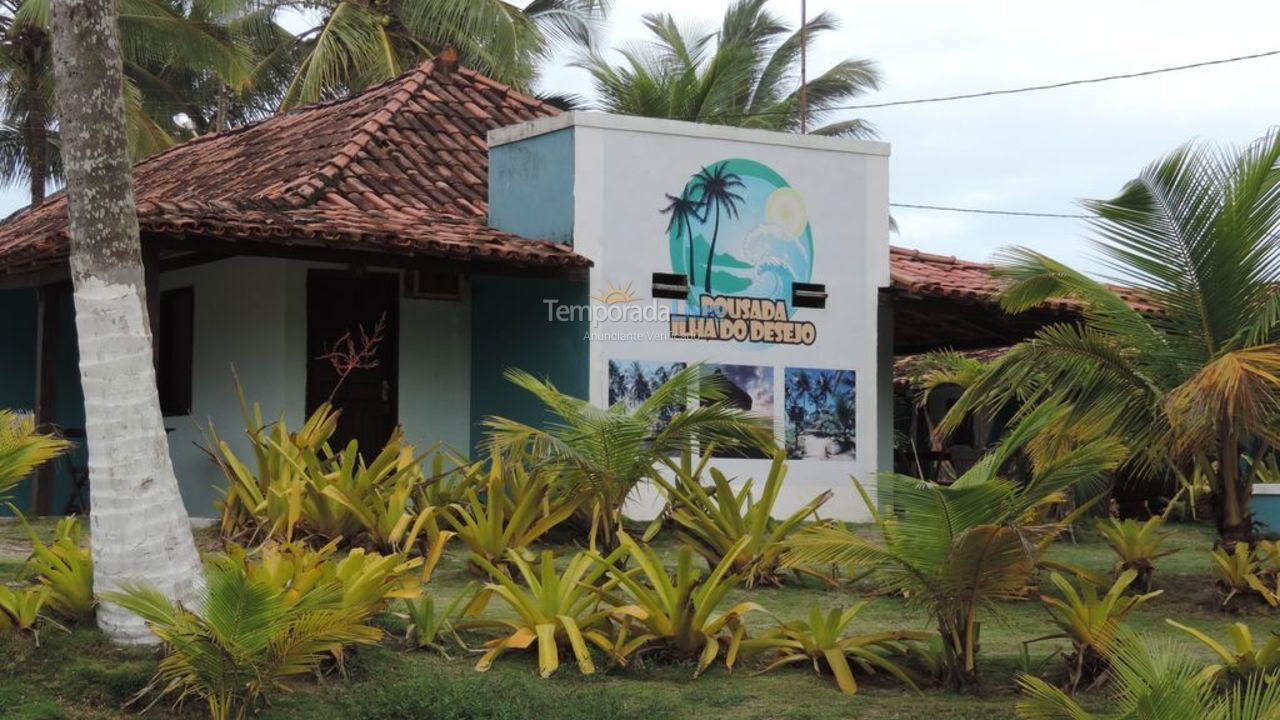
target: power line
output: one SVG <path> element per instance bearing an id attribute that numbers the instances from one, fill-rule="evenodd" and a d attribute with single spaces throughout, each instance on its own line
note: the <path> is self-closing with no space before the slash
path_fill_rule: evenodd
<path id="1" fill-rule="evenodd" d="M 823 111 L 871 109 L 953 101 L 1024 93 L 1144 77 L 1212 66 L 1241 62 L 1280 55 L 1280 49 L 1256 53 L 1140 71 L 1013 88 L 885 102 L 842 105 L 823 108 Z M 714 118 L 747 117 L 792 114 L 790 109 L 739 113 L 719 113 L 701 117 Z M 699 116 L 685 119 L 698 120 Z"/>
<path id="2" fill-rule="evenodd" d="M 1005 210 L 970 208 L 947 206 L 901 203 L 890 203 L 891 207 L 977 214 L 1050 218 L 1088 219 L 1093 216 L 1082 214 L 1075 214 Z"/>

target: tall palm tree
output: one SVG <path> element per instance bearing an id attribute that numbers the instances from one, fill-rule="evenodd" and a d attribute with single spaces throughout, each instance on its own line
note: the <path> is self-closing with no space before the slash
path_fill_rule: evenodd
<path id="1" fill-rule="evenodd" d="M 660 212 L 672 215 L 666 230 L 669 234 L 674 228 L 678 235 L 683 234 L 687 237 L 688 255 L 687 275 L 692 286 L 695 258 L 694 240 L 692 230 L 692 220 L 697 219 L 704 222 L 705 218 L 698 217 L 698 209 L 703 207 L 702 203 L 692 199 L 686 189 L 679 197 L 666 194 L 668 205 Z"/>
<path id="2" fill-rule="evenodd" d="M 70 443 L 62 438 L 37 432 L 34 419 L 31 415 L 18 414 L 8 410 L 0 409 L 0 500 L 5 499 L 5 494 L 38 467 L 66 450 Z"/>
<path id="3" fill-rule="evenodd" d="M 943 666 L 952 683 L 963 687 L 976 683 L 981 611 L 997 612 L 996 601 L 1025 597 L 1041 550 L 1066 522 L 1039 521 L 1033 511 L 1072 487 L 1093 482 L 1120 460 L 1124 449 L 1113 439 L 1079 445 L 1071 451 L 1049 457 L 1037 455 L 1031 443 L 1037 434 L 1066 414 L 1064 408 L 1045 403 L 1029 413 L 1007 438 L 949 487 L 896 474 L 881 478 L 894 502 L 891 510 L 880 516 L 867 492 L 855 478 L 854 483 L 873 516 L 882 538 L 877 542 L 839 524 L 816 524 L 794 535 L 783 563 L 792 567 L 847 565 L 876 570 L 872 578 L 887 591 L 902 594 L 913 605 L 928 613 L 938 626 L 943 644 Z M 1016 457 L 1031 451 L 1034 469 L 1026 483 L 1016 482 L 1007 474 Z"/>
<path id="4" fill-rule="evenodd" d="M 692 183 L 694 190 L 698 192 L 700 201 L 704 207 L 704 221 L 714 207 L 715 219 L 711 243 L 708 250 L 704 278 L 704 291 L 710 294 L 713 268 L 722 212 L 734 218 L 738 217 L 738 204 L 744 201 L 744 197 L 733 191 L 737 188 L 745 186 L 739 175 L 727 171 L 727 161 L 710 168 L 704 167 L 695 177 Z"/>
<path id="5" fill-rule="evenodd" d="M 383 2 L 364 2 L 357 0 L 273 0 L 274 8 L 300 10 L 319 21 L 289 42 L 299 53 L 300 60 L 283 94 L 281 108 L 341 96 L 399 75 L 410 66 L 451 45 L 457 49 L 462 63 L 498 80 L 526 90 L 535 75 L 538 61 L 546 59 L 562 41 L 590 44 L 596 24 L 607 11 L 609 0 L 535 0 L 521 7 L 504 0 L 387 0 Z"/>
<path id="6" fill-rule="evenodd" d="M 491 453 L 526 456 L 556 472 L 569 491 L 590 496 L 592 546 L 614 547 L 621 524 L 623 506 L 640 484 L 652 477 L 661 458 L 697 451 L 698 446 L 737 447 L 750 446 L 773 450 L 771 421 L 724 403 L 724 387 L 703 377 L 702 366 L 694 364 L 680 370 L 650 392 L 639 405 L 629 410 L 623 402 L 604 409 L 560 392 L 552 384 L 517 369 L 506 372 L 507 379 L 537 397 L 556 420 L 542 428 L 495 416 L 484 421 L 490 433 L 485 445 Z M 700 402 L 690 407 L 691 399 Z"/>
<path id="7" fill-rule="evenodd" d="M 53 68 L 66 172 L 71 252 L 70 259 L 91 476 L 91 547 L 96 591 L 113 591 L 128 582 L 146 581 L 171 599 L 190 605 L 201 593 L 201 566 L 170 459 L 155 380 L 138 225 L 135 210 L 122 89 L 123 74 L 114 0 L 54 1 L 51 14 Z M 132 643 L 154 642 L 142 619 L 111 603 L 103 603 L 98 609 L 99 626 L 116 641 Z"/>
<path id="8" fill-rule="evenodd" d="M 649 14 L 643 20 L 653 38 L 650 43 L 621 49 L 623 64 L 616 65 L 598 51 L 583 55 L 576 63 L 592 75 L 602 109 L 612 112 L 793 132 L 801 127 L 801 94 L 797 70 L 802 40 L 811 46 L 816 38 L 839 27 L 834 15 L 824 12 L 809 20 L 802 32 L 766 9 L 769 0 L 737 0 L 726 12 L 719 30 L 711 32 L 682 27 L 668 14 Z M 808 81 L 806 91 L 808 117 L 819 122 L 853 98 L 880 87 L 880 72 L 873 60 L 846 59 Z M 849 119 L 817 127 L 815 134 L 874 137 L 874 127 L 863 120 Z"/>
<path id="9" fill-rule="evenodd" d="M 1227 547 L 1253 538 L 1249 496 L 1255 462 L 1242 472 L 1242 452 L 1260 461 L 1280 448 L 1280 291 L 1280 130 L 1275 130 L 1236 153 L 1199 145 L 1186 145 L 1149 166 L 1114 199 L 1087 202 L 1102 258 L 1127 290 L 1119 291 L 1034 251 L 1018 249 L 1006 253 L 1000 274 L 1011 282 L 1000 298 L 1006 311 L 1021 312 L 1052 298 L 1073 298 L 1083 305 L 1083 320 L 1049 326 L 1003 355 L 974 379 L 944 420 L 941 430 L 954 429 L 969 412 L 1064 399 L 1074 408 L 1063 420 L 1064 429 L 1085 425 L 1117 436 L 1130 449 L 1129 468 L 1148 476 L 1201 474 L 1212 479 L 1218 530 Z M 1136 308 L 1129 300 L 1136 295 L 1148 304 Z"/>
<path id="10" fill-rule="evenodd" d="M 249 59 L 215 17 L 229 16 L 237 3 L 220 3 L 210 0 L 182 3 L 171 0 L 121 0 L 117 20 L 123 38 L 125 103 L 129 139 L 134 159 L 144 157 L 173 143 L 175 134 L 182 130 L 173 119 L 177 112 L 195 107 L 190 83 L 173 83 L 175 73 L 188 79 L 214 75 L 224 84 L 241 88 L 248 81 Z M 27 181 L 33 206 L 44 199 L 49 181 L 60 182 L 62 170 L 57 135 L 58 113 L 53 101 L 50 14 L 50 0 L 0 0 L 0 103 L 3 107 L 3 120 L 0 124 L 0 180 L 10 183 Z"/>

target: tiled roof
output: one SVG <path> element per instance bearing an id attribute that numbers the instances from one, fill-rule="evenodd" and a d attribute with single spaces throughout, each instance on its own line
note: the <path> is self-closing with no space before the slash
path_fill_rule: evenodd
<path id="1" fill-rule="evenodd" d="M 440 73 L 430 61 L 403 76 L 346 100 L 308 106 L 236 129 L 191 140 L 135 164 L 134 177 L 139 219 L 142 230 L 179 236 L 230 237 L 266 242 L 323 244 L 331 247 L 374 249 L 526 265 L 587 265 L 591 262 L 565 246 L 522 239 L 487 226 L 487 132 L 492 129 L 556 113 L 556 109 L 465 68 Z M 36 208 L 23 211 L 0 227 L 0 267 L 14 271 L 64 260 L 67 249 L 66 199 L 60 192 Z"/>
<path id="2" fill-rule="evenodd" d="M 919 295 L 985 303 L 997 303 L 997 296 L 1006 285 L 993 274 L 994 266 L 900 247 L 890 247 L 891 287 L 906 292 Z M 1112 286 L 1131 306 L 1143 311 L 1156 311 L 1157 307 L 1150 299 L 1128 288 Z M 1042 305 L 1045 309 L 1075 312 L 1081 310 L 1081 303 L 1071 299 L 1051 299 Z"/>

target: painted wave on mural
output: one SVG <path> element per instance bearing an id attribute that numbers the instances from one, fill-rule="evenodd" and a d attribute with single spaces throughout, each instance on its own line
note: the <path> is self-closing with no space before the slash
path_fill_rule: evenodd
<path id="1" fill-rule="evenodd" d="M 804 197 L 771 168 L 752 160 L 736 158 L 706 165 L 691 177 L 679 195 L 667 195 L 668 233 L 672 270 L 690 277 L 690 303 L 696 306 L 699 294 L 737 295 L 784 300 L 790 309 L 792 283 L 810 281 L 813 267 L 813 240 Z"/>

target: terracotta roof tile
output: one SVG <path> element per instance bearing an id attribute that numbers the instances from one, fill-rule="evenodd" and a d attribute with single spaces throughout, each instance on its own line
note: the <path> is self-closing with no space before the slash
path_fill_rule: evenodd
<path id="1" fill-rule="evenodd" d="M 487 132 L 494 128 L 558 112 L 554 108 L 464 68 L 448 74 L 436 73 L 429 62 L 400 77 L 349 99 L 303 107 L 240 128 L 192 140 L 136 163 L 134 177 L 140 225 L 146 231 L 208 236 L 226 235 L 253 241 L 367 245 L 366 249 L 382 249 L 529 265 L 590 265 L 590 261 L 564 246 L 527 240 L 487 227 Z M 0 267 L 13 271 L 63 260 L 67 250 L 65 196 L 58 192 L 41 205 L 18 213 L 0 227 Z"/>

